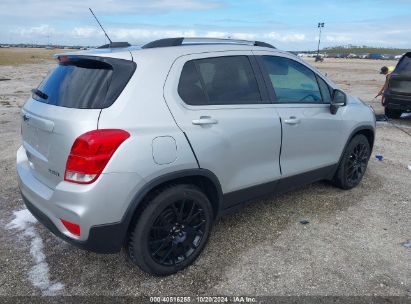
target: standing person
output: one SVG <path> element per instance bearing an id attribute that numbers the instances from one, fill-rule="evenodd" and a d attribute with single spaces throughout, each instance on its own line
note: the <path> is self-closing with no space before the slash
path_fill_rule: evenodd
<path id="1" fill-rule="evenodd" d="M 390 67 L 384 66 L 381 69 L 380 74 L 385 75 L 386 77 L 386 79 L 384 85 L 381 89 L 378 94 L 375 98 L 376 98 L 379 96 L 383 96 L 382 99 L 382 104 L 384 101 L 384 97 L 383 95 L 385 90 L 388 86 L 388 83 L 389 77 L 394 70 L 396 68 L 393 66 L 388 66 Z"/>

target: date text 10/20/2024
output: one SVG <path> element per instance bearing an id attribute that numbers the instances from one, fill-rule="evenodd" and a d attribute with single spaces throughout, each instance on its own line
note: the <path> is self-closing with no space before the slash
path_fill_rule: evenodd
<path id="1" fill-rule="evenodd" d="M 150 302 L 153 303 L 255 303 L 257 299 L 253 297 L 241 296 L 233 296 L 229 297 L 223 296 L 210 296 L 182 297 L 150 297 Z"/>

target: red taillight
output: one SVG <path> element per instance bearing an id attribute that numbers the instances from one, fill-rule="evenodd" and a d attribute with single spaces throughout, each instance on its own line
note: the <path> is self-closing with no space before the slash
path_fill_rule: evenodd
<path id="1" fill-rule="evenodd" d="M 103 129 L 88 132 L 78 137 L 75 141 L 72 147 L 67 161 L 64 179 L 67 181 L 82 184 L 89 184 L 94 182 L 102 172 L 112 156 L 117 149 L 130 135 L 129 133 L 123 130 L 111 129 Z"/>
<path id="2" fill-rule="evenodd" d="M 60 219 L 62 223 L 70 233 L 74 234 L 72 235 L 80 236 L 80 226 L 77 224 L 67 221 L 63 219 Z"/>

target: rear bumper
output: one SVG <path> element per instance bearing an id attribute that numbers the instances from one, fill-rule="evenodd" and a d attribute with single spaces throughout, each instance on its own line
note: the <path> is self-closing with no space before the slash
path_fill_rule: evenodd
<path id="1" fill-rule="evenodd" d="M 392 109 L 396 109 L 404 111 L 411 111 L 411 95 L 403 95 L 385 94 L 384 105 L 386 107 Z"/>
<path id="2" fill-rule="evenodd" d="M 53 188 L 49 188 L 33 175 L 24 147 L 21 147 L 17 152 L 17 173 L 20 190 L 26 206 L 37 219 L 57 236 L 78 247 L 101 253 L 114 253 L 120 250 L 124 242 L 128 228 L 123 220 L 125 214 L 135 194 L 145 182 L 137 173 L 116 173 L 102 174 L 97 181 L 89 185 L 74 184 L 62 181 Z M 61 219 L 80 225 L 80 236 L 72 235 L 62 223 Z"/>
<path id="3" fill-rule="evenodd" d="M 99 253 L 115 253 L 120 251 L 123 244 L 124 236 L 126 233 L 126 227 L 120 223 L 116 224 L 110 224 L 90 227 L 88 239 L 84 241 L 71 238 L 61 232 L 56 226 L 50 218 L 41 211 L 22 194 L 23 200 L 27 208 L 33 215 L 36 219 L 58 237 L 71 244 L 79 248 Z"/>

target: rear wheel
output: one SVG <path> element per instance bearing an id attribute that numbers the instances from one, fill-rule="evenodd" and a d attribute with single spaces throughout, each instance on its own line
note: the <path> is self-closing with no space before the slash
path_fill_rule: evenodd
<path id="1" fill-rule="evenodd" d="M 361 181 L 366 171 L 367 166 L 370 156 L 371 152 L 370 145 L 366 137 L 362 134 L 358 134 L 350 141 L 344 153 L 333 181 L 335 185 L 343 189 L 351 189 L 357 186 Z"/>
<path id="2" fill-rule="evenodd" d="M 206 243 L 211 229 L 213 217 L 211 205 L 206 195 L 197 187 L 190 185 L 175 185 L 157 193 L 149 202 L 139 218 L 130 236 L 127 248 L 130 259 L 144 271 L 158 275 L 170 275 L 188 266 L 195 261 Z"/>
<path id="3" fill-rule="evenodd" d="M 395 119 L 399 119 L 401 117 L 402 113 L 402 111 L 401 110 L 393 109 L 392 109 L 385 107 L 385 114 L 388 118 Z"/>

